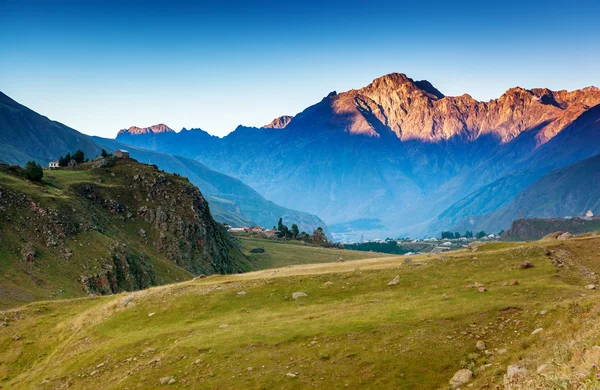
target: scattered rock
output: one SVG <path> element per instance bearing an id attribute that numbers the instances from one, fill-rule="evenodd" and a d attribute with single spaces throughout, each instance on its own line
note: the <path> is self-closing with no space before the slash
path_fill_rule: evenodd
<path id="1" fill-rule="evenodd" d="M 559 240 L 566 240 L 573 237 L 573 236 L 574 235 L 569 232 L 565 232 L 561 234 L 556 238 Z"/>
<path id="2" fill-rule="evenodd" d="M 336 262 L 344 262 L 344 259 L 341 257 L 337 259 Z"/>
<path id="3" fill-rule="evenodd" d="M 159 380 L 161 384 L 171 384 L 176 382 L 172 376 L 167 376 L 169 377 L 164 377 Z"/>
<path id="4" fill-rule="evenodd" d="M 200 279 L 206 278 L 207 276 L 203 274 L 201 274 L 197 276 L 192 279 L 194 281 Z"/>
<path id="5" fill-rule="evenodd" d="M 12 339 L 16 341 L 19 340 L 20 340 L 21 337 L 19 336 L 21 335 L 15 334 L 12 336 Z"/>
<path id="6" fill-rule="evenodd" d="M 500 348 L 502 349 L 498 349 L 497 352 L 499 354 L 503 354 L 507 353 L 507 349 L 505 348 Z"/>
<path id="7" fill-rule="evenodd" d="M 397 275 L 386 285 L 391 286 L 395 285 L 399 283 L 400 279 L 399 275 Z"/>
<path id="8" fill-rule="evenodd" d="M 487 291 L 488 290 L 484 287 L 480 287 L 477 289 L 479 293 L 482 293 Z"/>
<path id="9" fill-rule="evenodd" d="M 403 264 L 408 265 L 406 264 L 410 264 L 414 261 L 410 258 L 406 258 L 403 260 Z"/>
<path id="10" fill-rule="evenodd" d="M 240 291 L 236 294 L 241 295 L 243 295 L 248 294 L 244 291 Z"/>
<path id="11" fill-rule="evenodd" d="M 148 316 L 149 317 L 151 317 L 155 315 L 155 312 L 151 312 L 153 313 L 149 313 Z"/>
<path id="12" fill-rule="evenodd" d="M 23 257 L 23 261 L 30 263 L 34 262 L 37 255 L 36 249 L 35 249 L 34 245 L 30 243 L 27 243 L 22 246 L 21 250 L 21 254 Z"/>
<path id="13" fill-rule="evenodd" d="M 480 287 L 484 287 L 484 284 L 477 282 L 472 286 L 479 288 Z"/>
<path id="14" fill-rule="evenodd" d="M 528 261 L 523 261 L 525 262 L 521 263 L 520 268 L 522 269 L 526 269 L 533 268 L 533 264 Z"/>
<path id="15" fill-rule="evenodd" d="M 539 313 L 542 315 L 544 315 L 548 313 L 548 310 L 543 310 Z"/>
<path id="16" fill-rule="evenodd" d="M 288 377 L 292 378 L 296 378 L 297 376 L 297 375 L 291 372 L 289 372 L 285 375 Z"/>
<path id="17" fill-rule="evenodd" d="M 511 365 L 507 367 L 507 372 L 504 378 L 505 385 L 510 383 L 511 382 L 523 377 L 527 375 L 527 369 L 521 366 L 517 365 Z"/>
<path id="18" fill-rule="evenodd" d="M 108 162 L 104 159 L 100 159 L 98 160 L 92 164 L 92 168 L 94 169 L 103 168 L 107 166 L 108 164 Z"/>
<path id="19" fill-rule="evenodd" d="M 334 282 L 328 281 L 324 283 L 325 286 L 329 286 L 335 284 L 333 283 Z"/>
<path id="20" fill-rule="evenodd" d="M 461 369 L 456 372 L 449 382 L 453 389 L 455 389 L 464 384 L 470 381 L 473 375 L 473 372 L 467 369 Z"/>
<path id="21" fill-rule="evenodd" d="M 552 368 L 550 364 L 542 364 L 536 370 L 538 375 L 542 375 L 551 371 L 552 371 Z"/>
<path id="22" fill-rule="evenodd" d="M 306 293 L 302 292 L 294 292 L 292 295 L 292 299 L 296 300 L 303 297 L 307 297 L 308 295 Z"/>
<path id="23" fill-rule="evenodd" d="M 486 349 L 486 343 L 482 340 L 478 340 L 476 344 L 476 348 L 482 351 Z"/>
<path id="24" fill-rule="evenodd" d="M 511 286 L 515 286 L 520 284 L 519 283 L 518 280 L 513 280 L 510 284 Z"/>
<path id="25" fill-rule="evenodd" d="M 219 328 L 224 329 L 229 327 L 229 325 L 227 324 L 223 324 L 219 326 Z"/>
<path id="26" fill-rule="evenodd" d="M 596 289 L 596 285 L 592 284 L 588 284 L 587 286 L 586 284 L 586 289 L 588 289 L 592 290 Z"/>
<path id="27" fill-rule="evenodd" d="M 132 293 L 132 294 L 127 297 L 120 302 L 119 305 L 121 307 L 125 307 L 132 303 L 132 302 L 134 298 L 135 294 Z"/>
<path id="28" fill-rule="evenodd" d="M 146 231 L 144 229 L 140 229 L 137 234 L 142 237 L 146 237 L 147 235 Z"/>
<path id="29" fill-rule="evenodd" d="M 156 351 L 156 348 L 155 348 L 149 347 L 151 348 L 145 348 L 143 351 L 143 353 L 148 353 Z"/>
<path id="30" fill-rule="evenodd" d="M 544 328 L 538 328 L 536 329 L 530 334 L 534 335 L 544 330 L 542 329 Z"/>

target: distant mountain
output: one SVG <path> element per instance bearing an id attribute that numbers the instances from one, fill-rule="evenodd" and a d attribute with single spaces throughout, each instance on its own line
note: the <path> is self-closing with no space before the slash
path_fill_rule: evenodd
<path id="1" fill-rule="evenodd" d="M 547 218 L 583 216 L 589 210 L 598 215 L 600 214 L 600 166 L 600 154 L 578 162 L 563 168 L 556 169 L 545 175 L 519 193 L 511 202 L 492 212 L 474 217 L 470 220 L 464 221 L 455 227 L 460 231 L 465 230 L 482 230 L 494 232 L 497 226 L 507 229 L 513 221 L 519 218 L 522 211 L 526 218 Z"/>
<path id="2" fill-rule="evenodd" d="M 0 92 L 0 161 L 12 163 L 24 164 L 30 160 L 35 160 L 45 165 L 50 161 L 57 160 L 62 155 L 80 149 L 88 156 L 95 156 L 100 154 L 100 150 L 97 145 L 86 136 L 58 122 L 49 119 L 16 102 L 4 94 Z"/>
<path id="3" fill-rule="evenodd" d="M 511 88 L 497 99 L 481 103 L 468 95 L 446 96 L 427 81 L 415 81 L 402 74 L 395 73 L 378 78 L 366 87 L 341 93 L 332 92 L 321 101 L 297 114 L 282 129 L 239 127 L 222 139 L 211 136 L 201 130 L 164 134 L 118 135 L 117 139 L 125 143 L 168 153 L 177 153 L 200 161 L 211 168 L 240 179 L 277 203 L 316 214 L 331 225 L 338 226 L 345 238 L 379 238 L 389 236 L 414 236 L 436 234 L 472 215 L 479 215 L 493 211 L 509 203 L 517 193 L 551 170 L 597 154 L 599 135 L 594 126 L 600 115 L 599 108 L 590 109 L 600 103 L 600 90 L 594 87 L 569 92 L 538 89 Z M 363 224 L 364 219 L 379 221 L 375 224 Z"/>
<path id="4" fill-rule="evenodd" d="M 0 160 L 7 163 L 24 165 L 28 160 L 37 160 L 45 165 L 60 156 L 81 148 L 87 156 L 92 157 L 99 155 L 102 148 L 113 150 L 126 147 L 130 151 L 132 156 L 142 162 L 156 164 L 159 168 L 188 177 L 192 183 L 198 186 L 209 202 L 214 217 L 217 221 L 235 226 L 241 226 L 257 224 L 266 227 L 272 227 L 281 216 L 288 226 L 295 223 L 304 231 L 311 232 L 320 226 L 331 237 L 326 224 L 316 216 L 307 213 L 285 208 L 267 200 L 254 190 L 238 180 L 210 169 L 197 161 L 186 158 L 130 147 L 116 141 L 83 135 L 75 130 L 40 115 L 0 93 Z M 160 124 L 146 128 L 134 127 L 120 131 L 119 138 L 134 137 L 148 135 L 174 136 L 192 146 L 217 139 L 202 131 L 186 130 L 176 133 L 166 125 Z M 156 145 L 144 145 L 148 147 L 156 148 Z M 171 153 L 178 154 L 176 149 Z"/>
<path id="5" fill-rule="evenodd" d="M 142 134 L 156 134 L 174 132 L 174 130 L 163 124 L 154 125 L 149 127 L 143 128 L 132 126 L 130 128 L 121 130 L 120 129 L 119 134 L 141 135 Z"/>

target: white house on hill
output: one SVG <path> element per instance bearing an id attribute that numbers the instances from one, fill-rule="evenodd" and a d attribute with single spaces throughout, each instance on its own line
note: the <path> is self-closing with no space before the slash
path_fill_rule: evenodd
<path id="1" fill-rule="evenodd" d="M 49 168 L 58 168 L 59 166 L 59 162 L 57 161 L 51 161 L 49 164 Z"/>

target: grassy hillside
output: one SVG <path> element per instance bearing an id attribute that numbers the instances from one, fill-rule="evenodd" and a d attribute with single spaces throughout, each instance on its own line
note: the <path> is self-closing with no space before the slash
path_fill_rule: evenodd
<path id="1" fill-rule="evenodd" d="M 473 388 L 503 386 L 508 365 L 516 364 L 523 368 L 523 376 L 513 375 L 514 388 L 593 388 L 599 355 L 592 347 L 600 342 L 598 292 L 584 287 L 598 281 L 600 237 L 592 236 L 564 241 L 484 244 L 473 252 L 464 250 L 438 257 L 431 255 L 414 256 L 412 262 L 404 264 L 405 257 L 390 256 L 337 263 L 303 265 L 236 275 L 218 276 L 145 290 L 132 294 L 35 303 L 3 313 L 5 327 L 0 327 L 0 383 L 7 388 L 32 388 L 47 389 L 65 387 L 81 389 L 112 388 L 161 388 L 170 383 L 169 388 L 393 388 L 416 389 L 449 388 L 448 381 L 461 367 L 474 371 Z M 542 376 L 535 374 L 540 365 L 548 364 Z M 291 299 L 294 292 L 306 292 L 306 297 Z M 314 248 L 296 247 L 310 256 Z M 484 293 L 473 287 L 476 282 L 485 285 Z M 484 351 L 475 347 L 478 340 L 485 342 Z M 254 246 L 255 242 L 245 241 L 244 248 Z M 526 260 L 534 267 L 519 267 Z M 398 284 L 387 285 L 397 275 Z M 275 242 L 267 251 L 277 251 Z M 290 251 L 291 245 L 280 245 Z"/>
<path id="2" fill-rule="evenodd" d="M 278 268 L 292 265 L 326 263 L 337 262 L 339 260 L 348 261 L 369 258 L 377 258 L 389 256 L 381 253 L 363 252 L 325 248 L 318 246 L 308 245 L 301 241 L 278 241 L 249 237 L 240 237 L 243 252 L 249 259 L 253 265 L 253 269 L 259 269 Z M 264 253 L 254 253 L 250 251 L 254 249 L 264 249 Z"/>
<path id="3" fill-rule="evenodd" d="M 198 273 L 233 272 L 247 270 L 249 266 L 242 254 L 229 240 L 228 235 L 211 217 L 207 205 L 199 191 L 185 179 L 161 172 L 149 166 L 132 161 L 117 160 L 116 165 L 94 168 L 95 161 L 72 169 L 45 171 L 42 183 L 34 183 L 24 179 L 17 168 L 0 166 L 0 276 L 0 308 L 40 299 L 77 297 L 93 293 L 105 294 L 126 290 L 134 290 L 189 279 Z"/>

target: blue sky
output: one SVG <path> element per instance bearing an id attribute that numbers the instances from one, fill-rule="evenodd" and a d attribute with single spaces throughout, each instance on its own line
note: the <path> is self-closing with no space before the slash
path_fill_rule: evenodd
<path id="1" fill-rule="evenodd" d="M 295 114 L 334 90 L 341 91 L 362 87 L 375 78 L 390 72 L 402 72 L 415 79 L 427 79 L 447 96 L 468 93 L 480 101 L 495 98 L 512 86 L 573 89 L 600 84 L 600 0 L 546 1 L 414 1 L 273 1 L 251 2 L 229 1 L 195 2 L 190 1 L 0 0 L 0 90 L 24 105 L 87 134 L 114 137 L 119 129 L 133 125 L 146 126 L 161 122 L 175 129 L 198 127 L 223 137 L 238 125 L 261 126 L 280 114 Z"/>

